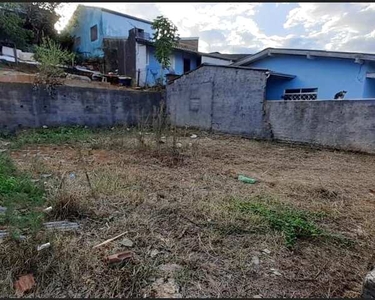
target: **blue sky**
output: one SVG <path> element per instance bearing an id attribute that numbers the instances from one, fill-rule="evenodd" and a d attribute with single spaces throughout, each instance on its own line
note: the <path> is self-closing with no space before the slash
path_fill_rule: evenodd
<path id="1" fill-rule="evenodd" d="M 369 3 L 232 3 L 112 3 L 80 3 L 84 5 L 99 6 L 125 13 L 152 21 L 157 15 L 163 15 L 167 17 L 178 27 L 180 36 L 199 36 L 199 50 L 204 52 L 239 53 L 254 53 L 268 47 L 277 47 L 330 50 L 335 51 L 375 52 L 375 3 Z M 59 29 L 63 28 L 79 3 L 65 3 L 60 11 L 62 18 L 56 26 Z"/>

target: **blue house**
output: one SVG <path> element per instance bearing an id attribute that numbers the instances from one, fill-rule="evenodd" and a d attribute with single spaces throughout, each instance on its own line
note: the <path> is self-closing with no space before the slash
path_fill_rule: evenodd
<path id="1" fill-rule="evenodd" d="M 239 60 L 231 65 L 267 69 L 276 73 L 283 73 L 283 75 L 277 76 L 269 76 L 266 89 L 266 100 L 332 100 L 339 91 L 347 91 L 344 99 L 352 99 L 375 98 L 375 54 L 326 51 L 268 48 L 264 50 Z"/>
<path id="2" fill-rule="evenodd" d="M 201 55 L 198 51 L 198 38 L 182 38 L 170 57 L 171 65 L 168 70 L 161 70 L 161 66 L 155 58 L 155 49 L 151 40 L 154 31 L 151 28 L 152 22 L 121 13 L 98 7 L 94 7 L 79 5 L 73 15 L 72 20 L 74 20 L 73 25 L 68 28 L 70 35 L 74 37 L 75 41 L 73 49 L 76 53 L 80 54 L 86 58 L 95 57 L 104 59 L 104 71 L 106 72 L 118 70 L 119 74 L 132 77 L 140 86 L 151 86 L 161 80 L 165 80 L 164 75 L 170 73 L 180 75 L 195 68 L 201 64 Z"/>

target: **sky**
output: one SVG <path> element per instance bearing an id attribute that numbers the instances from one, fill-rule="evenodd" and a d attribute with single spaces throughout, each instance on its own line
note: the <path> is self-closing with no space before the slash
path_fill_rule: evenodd
<path id="1" fill-rule="evenodd" d="M 375 53 L 375 3 L 234 3 L 118 3 L 64 3 L 59 12 L 62 16 L 56 26 L 59 31 L 65 26 L 78 4 L 103 7 L 128 14 L 151 21 L 158 16 L 162 15 L 168 18 L 178 27 L 178 31 L 181 37 L 199 37 L 199 50 L 203 52 L 211 52 L 252 54 L 268 47 L 362 52 Z"/>

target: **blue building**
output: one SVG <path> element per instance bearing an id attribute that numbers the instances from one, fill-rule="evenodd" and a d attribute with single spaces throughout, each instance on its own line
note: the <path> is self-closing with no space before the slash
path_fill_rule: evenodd
<path id="1" fill-rule="evenodd" d="M 270 76 L 267 81 L 266 94 L 266 100 L 325 100 L 334 99 L 335 94 L 341 91 L 347 91 L 344 99 L 352 99 L 375 98 L 375 54 L 307 50 L 285 49 L 268 48 L 253 55 L 250 55 L 232 64 L 235 66 L 246 66 L 246 67 L 267 69 L 276 73 L 282 73 L 285 75 L 275 76 Z"/>
<path id="2" fill-rule="evenodd" d="M 193 69 L 200 65 L 204 61 L 209 61 L 213 60 L 218 64 L 230 64 L 236 60 L 216 53 L 215 54 L 199 53 L 198 48 L 199 38 L 195 37 L 187 38 L 181 38 L 178 45 L 174 50 L 170 58 L 171 64 L 169 70 L 161 70 L 161 66 L 155 58 L 155 49 L 151 40 L 153 33 L 152 27 L 152 22 L 121 13 L 98 7 L 94 7 L 79 5 L 73 15 L 71 24 L 74 25 L 68 27 L 69 32 L 75 39 L 73 50 L 86 58 L 94 57 L 103 58 L 104 62 L 103 72 L 106 72 L 118 70 L 119 74 L 132 77 L 140 86 L 151 86 L 161 80 L 165 80 L 164 75 L 169 73 L 180 75 Z"/>

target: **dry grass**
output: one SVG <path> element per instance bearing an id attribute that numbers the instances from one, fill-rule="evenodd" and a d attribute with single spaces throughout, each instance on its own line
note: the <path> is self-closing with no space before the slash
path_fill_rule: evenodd
<path id="1" fill-rule="evenodd" d="M 10 153 L 19 168 L 37 173 L 49 171 L 53 176 L 46 185 L 49 192 L 48 204 L 54 207 L 49 219 L 68 219 L 80 222 L 81 230 L 75 233 L 41 233 L 20 245 L 10 239 L 0 244 L 1 267 L 0 292 L 3 296 L 14 296 L 12 282 L 20 275 L 33 271 L 38 285 L 31 295 L 37 297 L 141 297 L 145 294 L 150 295 L 150 287 L 155 280 L 163 275 L 157 267 L 172 262 L 183 267 L 174 276 L 184 297 L 251 297 L 257 295 L 264 297 L 359 297 L 362 280 L 370 265 L 374 263 L 373 255 L 375 227 L 372 220 L 375 209 L 375 196 L 369 192 L 374 186 L 375 157 L 370 155 L 312 149 L 273 143 L 260 142 L 228 136 L 199 133 L 198 140 L 189 139 L 189 131 L 179 131 L 177 141 L 182 144 L 177 153 L 168 152 L 176 142 L 167 136 L 167 142 L 158 146 L 152 133 L 143 135 L 146 147 L 140 150 L 137 131 L 116 130 L 99 133 L 87 140 L 66 145 L 28 145 Z M 322 215 L 315 223 L 325 230 L 342 235 L 353 241 L 350 245 L 331 239 L 299 239 L 291 250 L 287 248 L 283 234 L 270 228 L 261 216 L 230 209 L 234 199 L 251 202 L 255 199 L 269 198 L 300 211 Z M 118 240 L 93 251 L 92 246 L 127 230 L 126 237 L 133 241 L 134 259 L 110 267 L 104 260 L 107 255 L 126 249 Z M 258 179 L 255 185 L 240 183 L 234 174 L 242 174 Z M 36 253 L 36 244 L 51 241 L 51 248 Z M 260 259 L 259 265 L 251 263 L 255 255 Z M 36 161 L 43 161 L 42 170 L 38 170 Z M 83 169 L 78 149 L 81 151 L 85 164 Z M 280 272 L 282 276 L 274 275 L 272 267 Z M 150 255 L 152 250 L 160 251 L 155 257 Z M 270 254 L 263 253 L 262 249 L 270 249 Z M 75 179 L 68 177 L 74 172 Z M 86 171 L 91 184 L 87 182 Z"/>

